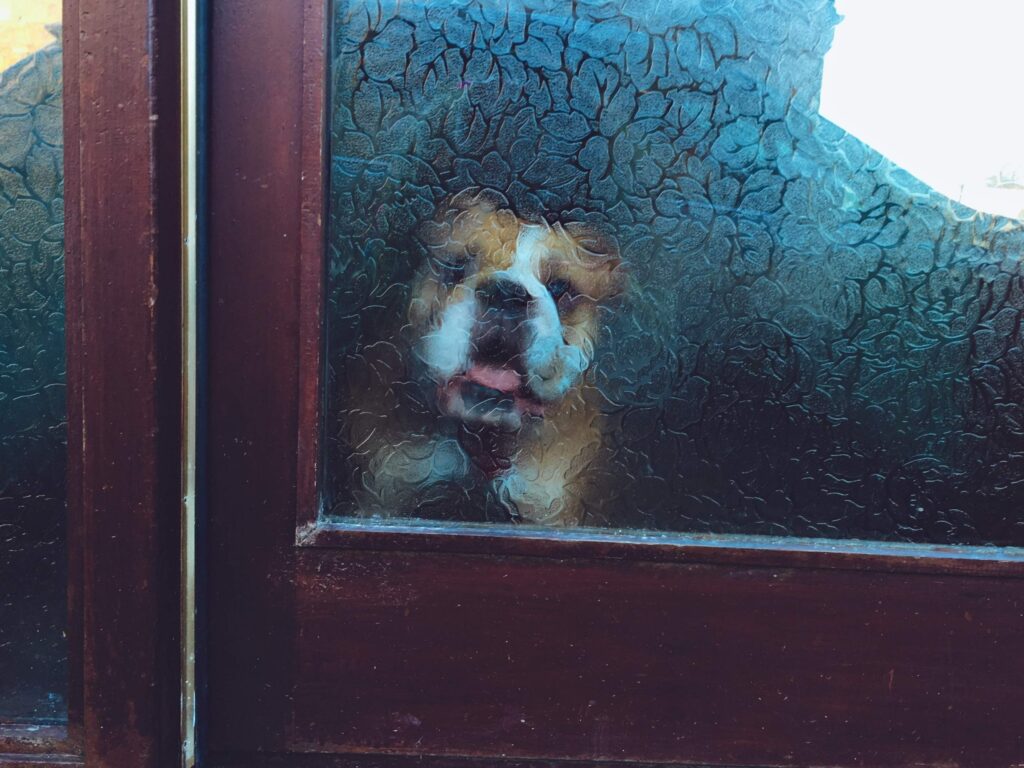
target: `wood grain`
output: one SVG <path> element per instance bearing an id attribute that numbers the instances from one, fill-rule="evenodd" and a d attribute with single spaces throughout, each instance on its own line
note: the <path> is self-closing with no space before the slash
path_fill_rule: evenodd
<path id="1" fill-rule="evenodd" d="M 298 346 L 302 176 L 299 159 L 302 145 L 303 5 L 299 3 L 254 4 L 241 0 L 213 3 L 210 58 L 209 365 L 209 682 L 209 745 L 214 750 L 228 722 L 242 727 L 246 749 L 285 739 L 286 716 L 279 705 L 288 698 L 291 612 L 289 565 L 280 555 L 294 546 L 297 488 Z M 278 592 L 273 601 L 284 613 L 266 611 L 262 605 L 269 592 Z M 235 716 L 240 705 L 246 709 L 244 726 Z"/>
<path id="2" fill-rule="evenodd" d="M 22 756 L 30 756 L 34 760 L 40 760 L 46 757 L 65 760 L 72 756 L 79 757 L 80 743 L 71 733 L 66 725 L 11 724 L 0 724 L 0 765 L 6 765 L 3 760 L 14 761 Z"/>
<path id="3" fill-rule="evenodd" d="M 640 531 L 612 531 L 597 529 L 553 530 L 549 528 L 487 524 L 441 524 L 410 520 L 376 525 L 370 522 L 322 523 L 302 531 L 298 543 L 304 547 L 389 551 L 538 556 L 553 558 L 624 559 L 661 563 L 728 564 L 740 567 L 776 567 L 906 573 L 1024 577 L 1024 552 L 1018 549 L 973 546 L 952 546 L 778 537 L 660 533 Z"/>
<path id="4" fill-rule="evenodd" d="M 83 759 L 79 756 L 67 754 L 33 755 L 7 754 L 0 754 L 0 768 L 38 768 L 42 766 L 58 766 L 62 767 L 83 766 Z"/>
<path id="5" fill-rule="evenodd" d="M 326 162 L 327 90 L 323 73 L 327 50 L 326 29 L 326 4 L 321 0 L 304 0 L 303 19 L 303 81 L 301 115 L 301 163 L 302 169 L 299 286 L 299 340 L 301 359 L 299 366 L 299 424 L 297 446 L 297 530 L 315 526 L 320 511 L 319 492 L 324 367 L 323 354 L 323 320 L 325 295 L 324 236 L 326 211 L 324 191 L 328 176 Z"/>
<path id="6" fill-rule="evenodd" d="M 82 390 L 84 354 L 79 353 L 82 348 L 81 260 L 74 256 L 80 252 L 81 233 L 80 197 L 83 181 L 78 148 L 80 119 L 79 70 L 78 0 L 64 0 L 62 37 L 63 57 L 63 108 L 65 200 L 65 308 L 67 369 L 68 477 L 67 487 L 68 595 L 68 665 L 69 669 L 68 722 L 69 735 L 80 751 L 83 740 L 84 641 L 83 502 L 83 452 Z"/>
<path id="7" fill-rule="evenodd" d="M 68 115 L 66 144 L 71 160 L 67 199 L 74 231 L 69 233 L 69 315 L 75 331 L 69 334 L 69 369 L 74 370 L 73 412 L 82 425 L 72 431 L 80 480 L 79 495 L 83 616 L 84 750 L 89 766 L 139 768 L 172 765 L 178 753 L 178 595 L 180 419 L 180 319 L 178 3 L 142 4 L 116 0 L 79 0 L 66 8 L 77 95 Z"/>
<path id="8" fill-rule="evenodd" d="M 730 765 L 892 765 L 919 764 L 1008 765 L 1021 760 L 1020 712 L 1024 711 L 1024 662 L 1015 650 L 1024 636 L 1024 595 L 1017 580 L 777 568 L 387 553 L 301 552 L 298 559 L 292 747 L 299 751 L 362 751 L 672 762 L 691 761 Z"/>

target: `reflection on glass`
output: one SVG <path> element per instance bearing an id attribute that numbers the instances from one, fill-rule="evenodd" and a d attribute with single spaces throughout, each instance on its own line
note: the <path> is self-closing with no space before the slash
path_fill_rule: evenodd
<path id="1" fill-rule="evenodd" d="M 819 113 L 823 69 L 840 17 L 829 1 L 628 0 L 568 3 L 552 0 L 381 2 L 337 0 L 332 13 L 325 516 L 432 519 L 965 543 L 1024 544 L 1024 349 L 1021 344 L 1023 230 L 1019 220 L 974 210 L 941 194 Z M 957 109 L 978 110 L 973 93 L 954 90 L 944 95 Z"/>
<path id="2" fill-rule="evenodd" d="M 60 33 L 60 3 L 49 0 L 9 0 L 0 7 L 0 720 L 47 722 L 66 718 L 67 660 L 66 639 L 66 533 L 65 492 L 66 437 L 64 319 L 62 80 Z"/>

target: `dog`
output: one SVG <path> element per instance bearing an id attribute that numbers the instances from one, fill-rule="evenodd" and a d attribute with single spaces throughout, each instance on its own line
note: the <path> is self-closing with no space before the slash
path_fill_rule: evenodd
<path id="1" fill-rule="evenodd" d="M 389 516 L 409 511 L 433 486 L 448 485 L 467 491 L 486 485 L 513 521 L 556 526 L 580 525 L 594 486 L 581 480 L 597 460 L 604 432 L 599 393 L 587 373 L 593 363 L 602 325 L 599 314 L 626 291 L 627 275 L 616 240 L 587 223 L 550 223 L 521 219 L 499 192 L 473 187 L 449 199 L 435 219 L 419 228 L 427 256 L 414 281 L 401 346 L 379 344 L 365 354 L 366 376 L 356 377 L 350 390 L 351 445 L 362 460 L 362 488 L 357 494 L 362 514 Z M 412 400 L 422 404 L 418 419 L 399 383 L 411 380 L 418 391 Z"/>

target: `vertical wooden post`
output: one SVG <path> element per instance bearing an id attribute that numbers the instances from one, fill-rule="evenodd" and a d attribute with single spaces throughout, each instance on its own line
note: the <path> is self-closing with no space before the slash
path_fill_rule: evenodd
<path id="1" fill-rule="evenodd" d="M 67 197 L 68 333 L 71 409 L 72 494 L 80 543 L 82 584 L 83 714 L 84 750 L 88 767 L 142 768 L 176 765 L 179 751 L 179 635 L 180 375 L 179 12 L 177 0 L 143 3 L 126 0 L 70 0 L 66 5 L 68 91 L 66 95 Z"/>

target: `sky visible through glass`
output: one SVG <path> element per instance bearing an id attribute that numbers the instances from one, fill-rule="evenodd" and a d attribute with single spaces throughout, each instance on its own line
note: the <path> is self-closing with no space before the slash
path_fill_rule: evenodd
<path id="1" fill-rule="evenodd" d="M 948 197 L 981 211 L 1019 218 L 1024 217 L 1024 141 L 1020 140 L 1024 117 L 1024 101 L 1020 97 L 1020 47 L 1024 25 L 1024 4 L 993 0 L 968 3 L 933 2 L 929 0 L 838 0 L 836 7 L 843 19 L 836 29 L 833 44 L 825 59 L 820 113 Z"/>

